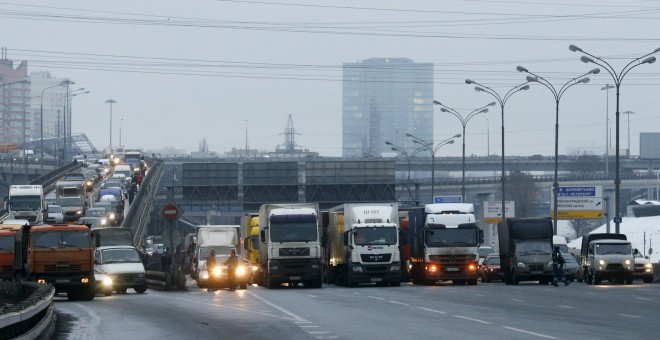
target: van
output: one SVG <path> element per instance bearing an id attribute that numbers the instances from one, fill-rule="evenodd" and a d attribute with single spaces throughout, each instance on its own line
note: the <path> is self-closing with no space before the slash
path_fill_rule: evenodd
<path id="1" fill-rule="evenodd" d="M 112 280 L 112 290 L 120 294 L 125 294 L 128 288 L 132 288 L 139 294 L 144 293 L 147 289 L 147 285 L 145 273 L 145 269 L 138 251 L 134 246 L 102 246 L 95 249 L 94 266 L 95 274 L 102 275 L 108 277 Z"/>

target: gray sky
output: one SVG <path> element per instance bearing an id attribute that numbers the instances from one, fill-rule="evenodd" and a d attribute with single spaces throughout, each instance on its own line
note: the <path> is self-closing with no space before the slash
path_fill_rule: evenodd
<path id="1" fill-rule="evenodd" d="M 581 54 L 567 50 L 571 42 L 607 61 L 619 72 L 628 61 L 660 48 L 660 1 L 545 0 L 537 1 L 309 1 L 297 0 L 233 1 L 115 0 L 111 1 L 40 1 L 0 2 L 1 25 L 0 44 L 8 48 L 9 59 L 29 61 L 29 71 L 48 70 L 55 76 L 69 78 L 92 92 L 75 98 L 73 106 L 73 132 L 85 132 L 99 149 L 108 145 L 109 106 L 105 102 L 109 97 L 119 102 L 113 106 L 113 142 L 118 141 L 119 121 L 123 117 L 122 136 L 125 145 L 152 150 L 170 146 L 193 152 L 205 136 L 212 151 L 223 152 L 244 146 L 247 119 L 249 147 L 270 150 L 283 143 L 287 115 L 292 114 L 300 146 L 330 157 L 341 155 L 341 64 L 376 57 L 402 57 L 435 64 L 435 99 L 465 113 L 494 100 L 463 82 L 467 77 L 503 93 L 526 78 L 514 69 L 519 64 L 551 81 L 557 86 L 596 67 L 579 61 Z M 605 92 L 599 89 L 613 80 L 603 71 L 588 84 L 571 87 L 561 99 L 559 153 L 563 154 L 588 149 L 600 155 L 605 151 Z M 554 99 L 546 87 L 534 86 L 531 90 L 515 94 L 505 107 L 506 155 L 554 154 Z M 639 154 L 639 132 L 660 132 L 660 62 L 635 68 L 623 81 L 620 111 L 635 111 L 630 120 L 632 154 Z M 468 125 L 466 154 L 483 154 L 500 154 L 501 120 L 498 107 L 474 118 Z M 436 108 L 435 134 L 438 141 L 461 131 L 459 121 Z M 621 116 L 621 149 L 627 146 L 627 116 Z M 461 155 L 460 143 L 443 147 L 440 155 Z M 614 126 L 614 91 L 610 90 L 610 120 Z"/>

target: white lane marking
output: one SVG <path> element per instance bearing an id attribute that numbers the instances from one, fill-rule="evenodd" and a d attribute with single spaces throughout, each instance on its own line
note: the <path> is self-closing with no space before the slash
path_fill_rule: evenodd
<path id="1" fill-rule="evenodd" d="M 584 293 L 587 295 L 597 295 L 595 293 L 589 292 Z"/>
<path id="2" fill-rule="evenodd" d="M 298 327 L 302 328 L 317 328 L 320 326 L 316 325 L 302 325 Z"/>
<path id="3" fill-rule="evenodd" d="M 486 295 L 482 294 L 476 294 L 476 296 L 480 297 L 484 297 Z"/>
<path id="4" fill-rule="evenodd" d="M 307 295 L 312 298 L 316 298 L 318 296 L 309 294 Z"/>
<path id="5" fill-rule="evenodd" d="M 331 332 L 327 331 L 317 331 L 313 332 L 307 332 L 310 334 L 328 334 Z"/>
<path id="6" fill-rule="evenodd" d="M 407 304 L 401 302 L 389 300 L 388 302 L 395 304 L 406 306 L 410 306 L 411 305 Z"/>
<path id="7" fill-rule="evenodd" d="M 293 323 L 299 324 L 312 323 L 309 321 L 296 321 Z"/>
<path id="8" fill-rule="evenodd" d="M 369 298 L 381 300 L 384 300 L 384 298 L 377 297 L 373 296 L 366 296 Z"/>
<path id="9" fill-rule="evenodd" d="M 81 318 L 77 324 L 83 328 L 81 333 L 79 333 L 81 338 L 86 339 L 99 339 L 98 334 L 101 334 L 99 329 L 101 321 L 99 315 L 91 309 L 79 303 L 73 304 L 86 312 L 89 316 L 89 322 L 84 321 L 85 318 Z"/>
<path id="10" fill-rule="evenodd" d="M 200 304 L 218 307 L 222 308 L 235 310 L 243 312 L 257 314 L 266 316 L 273 317 L 288 319 L 277 315 L 260 311 L 246 309 L 228 306 L 221 305 L 221 304 L 205 302 L 197 300 L 192 299 L 188 299 L 173 297 L 166 297 L 169 299 L 173 299 L 182 301 L 198 303 Z M 153 292 L 148 294 L 151 296 L 159 296 L 159 294 L 154 294 Z"/>
<path id="11" fill-rule="evenodd" d="M 516 299 L 512 299 L 512 301 L 520 302 L 524 302 L 524 300 Z"/>
<path id="12" fill-rule="evenodd" d="M 531 335 L 544 338 L 551 339 L 558 339 L 555 337 L 543 334 L 525 330 L 517 328 L 507 326 L 503 326 L 503 328 L 505 328 L 514 331 Z"/>
<path id="13" fill-rule="evenodd" d="M 653 301 L 652 299 L 641 297 L 635 297 L 635 299 L 640 300 L 649 301 Z"/>
<path id="14" fill-rule="evenodd" d="M 446 314 L 446 312 L 432 309 L 422 307 L 418 307 L 416 308 L 421 309 L 423 310 L 437 313 L 442 314 Z"/>
<path id="15" fill-rule="evenodd" d="M 640 318 L 641 316 L 632 315 L 626 314 L 617 314 L 620 316 L 632 318 Z"/>
<path id="16" fill-rule="evenodd" d="M 314 338 L 321 339 L 335 339 L 339 337 L 337 336 L 317 336 Z"/>
<path id="17" fill-rule="evenodd" d="M 308 321 L 300 316 L 267 300 L 256 294 L 246 290 L 246 292 L 259 300 L 289 316 L 294 320 L 292 321 Z"/>
<path id="18" fill-rule="evenodd" d="M 473 318 L 458 315 L 454 315 L 455 318 L 465 319 L 468 320 L 485 324 L 491 324 L 491 322 L 481 320 Z"/>
<path id="19" fill-rule="evenodd" d="M 564 305 L 559 305 L 556 307 L 563 308 L 572 309 L 576 307 Z"/>
<path id="20" fill-rule="evenodd" d="M 356 292 L 352 293 L 355 295 L 359 295 L 362 293 Z"/>

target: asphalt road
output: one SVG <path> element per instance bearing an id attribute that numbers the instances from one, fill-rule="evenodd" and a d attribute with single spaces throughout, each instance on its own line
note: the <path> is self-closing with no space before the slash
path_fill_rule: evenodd
<path id="1" fill-rule="evenodd" d="M 226 339 L 304 339 L 327 338 L 350 339 L 388 339 L 399 338 L 422 339 L 472 339 L 479 338 L 502 339 L 626 339 L 647 339 L 660 338 L 660 307 L 660 285 L 636 283 L 630 286 L 605 284 L 597 286 L 575 283 L 566 287 L 543 286 L 533 283 L 510 286 L 499 283 L 481 284 L 474 286 L 454 286 L 447 284 L 430 287 L 405 284 L 400 287 L 365 287 L 349 288 L 325 285 L 321 289 L 308 289 L 301 287 L 284 287 L 272 290 L 250 285 L 247 290 L 206 292 L 190 284 L 187 291 L 162 291 L 148 290 L 146 294 L 136 294 L 129 290 L 129 294 L 106 297 L 99 296 L 91 302 L 71 302 L 59 297 L 55 307 L 59 317 L 56 339 Z"/>

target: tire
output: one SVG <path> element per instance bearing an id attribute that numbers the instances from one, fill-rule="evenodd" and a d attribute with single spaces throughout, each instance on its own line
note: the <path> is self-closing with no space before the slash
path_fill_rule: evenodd
<path id="1" fill-rule="evenodd" d="M 390 286 L 393 287 L 398 287 L 402 284 L 401 283 L 400 281 L 393 281 L 395 282 L 390 282 Z"/>
<path id="2" fill-rule="evenodd" d="M 651 276 L 644 276 L 643 278 L 643 282 L 646 283 L 653 283 L 653 277 Z"/>
<path id="3" fill-rule="evenodd" d="M 106 291 L 105 293 L 104 291 L 104 296 L 105 296 L 107 297 L 112 295 L 112 291 Z"/>
<path id="4" fill-rule="evenodd" d="M 79 292 L 67 292 L 67 299 L 70 301 L 76 301 L 80 299 L 80 295 Z"/>
<path id="5" fill-rule="evenodd" d="M 472 286 L 476 286 L 477 284 L 477 279 L 470 279 L 472 280 L 467 280 L 467 284 Z"/>
<path id="6" fill-rule="evenodd" d="M 122 286 L 123 287 L 117 287 L 116 292 L 119 294 L 126 294 L 127 288 Z"/>
<path id="7" fill-rule="evenodd" d="M 599 274 L 595 273 L 593 273 L 593 284 L 596 285 L 601 284 L 602 280 Z"/>
<path id="8" fill-rule="evenodd" d="M 593 284 L 593 277 L 592 273 L 588 272 L 585 273 L 586 279 L 586 283 L 590 285 Z"/>
<path id="9" fill-rule="evenodd" d="M 520 281 L 518 276 L 515 271 L 511 274 L 511 284 L 514 285 L 519 285 L 519 283 Z"/>
<path id="10" fill-rule="evenodd" d="M 265 273 L 265 279 L 264 277 L 265 283 L 266 288 L 270 289 L 274 289 L 275 288 L 275 284 L 274 283 L 270 277 L 269 272 L 269 270 L 268 269 Z"/>
<path id="11" fill-rule="evenodd" d="M 625 277 L 625 283 L 626 285 L 630 285 L 633 284 L 634 279 L 632 275 L 629 275 Z M 643 279 L 646 280 L 646 278 Z"/>
<path id="12" fill-rule="evenodd" d="M 140 286 L 134 287 L 134 289 L 138 294 L 142 294 L 146 292 L 147 288 L 148 288 L 147 285 L 142 285 L 144 286 Z"/>
<path id="13" fill-rule="evenodd" d="M 244 289 L 243 290 L 247 289 L 247 283 L 243 283 L 245 284 L 240 284 L 240 289 Z"/>
<path id="14" fill-rule="evenodd" d="M 81 300 L 86 301 L 92 301 L 95 297 L 95 288 L 92 286 L 89 287 L 81 292 Z"/>

